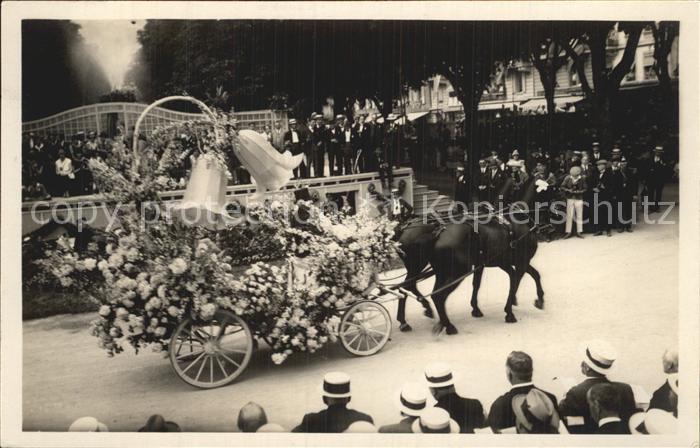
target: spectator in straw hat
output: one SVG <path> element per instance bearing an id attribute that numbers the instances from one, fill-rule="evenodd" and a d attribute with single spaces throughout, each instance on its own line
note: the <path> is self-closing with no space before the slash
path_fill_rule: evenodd
<path id="1" fill-rule="evenodd" d="M 611 384 L 602 383 L 592 386 L 587 393 L 587 400 L 592 421 L 596 422 L 597 428 L 592 432 L 595 434 L 629 434 L 628 425 L 621 420 L 620 413 L 620 395 L 618 390 Z"/>
<path id="2" fill-rule="evenodd" d="M 668 435 L 677 433 L 677 419 L 671 413 L 655 408 L 647 411 L 638 413 L 632 416 L 629 421 L 629 427 L 631 434 L 658 435 Z"/>
<path id="3" fill-rule="evenodd" d="M 398 404 L 401 415 L 404 418 L 399 422 L 395 424 L 387 425 L 380 427 L 378 432 L 383 433 L 412 433 L 412 425 L 414 421 L 427 406 L 428 395 L 426 389 L 419 384 L 415 383 L 405 383 L 401 390 L 398 399 Z"/>
<path id="4" fill-rule="evenodd" d="M 138 430 L 138 432 L 182 432 L 179 426 L 176 422 L 166 421 L 160 414 L 156 414 L 149 417 L 145 425 Z"/>
<path id="5" fill-rule="evenodd" d="M 631 415 L 637 411 L 633 391 L 628 384 L 610 381 L 606 376 L 612 371 L 617 355 L 615 349 L 607 342 L 603 340 L 593 340 L 583 344 L 580 349 L 582 358 L 581 365 L 581 371 L 586 378 L 584 381 L 570 389 L 559 405 L 560 415 L 566 418 L 568 428 L 571 433 L 593 433 L 596 428 L 596 422 L 591 418 L 587 398 L 587 391 L 596 384 L 611 384 L 618 390 L 621 402 L 620 415 L 622 421 L 626 423 Z"/>
<path id="6" fill-rule="evenodd" d="M 453 375 L 451 368 L 447 365 L 443 363 L 434 363 L 427 366 L 425 370 L 425 376 L 431 393 L 437 401 L 435 406 L 443 409 L 447 411 L 452 419 L 459 423 L 460 433 L 474 433 L 474 428 L 480 428 L 484 426 L 484 414 L 482 404 L 477 400 L 462 397 L 456 393 Z"/>
<path id="7" fill-rule="evenodd" d="M 415 419 L 412 425 L 412 433 L 460 433 L 460 428 L 456 421 L 450 418 L 450 414 L 442 408 L 435 407 L 431 408 L 428 408 L 421 412 L 419 418 Z"/>
<path id="8" fill-rule="evenodd" d="M 649 408 L 655 408 L 664 410 L 673 413 L 677 418 L 678 382 L 678 351 L 674 349 L 669 349 L 665 351 L 662 359 L 664 372 L 667 376 L 667 381 L 654 392 L 650 401 Z"/>
<path id="9" fill-rule="evenodd" d="M 350 384 L 350 377 L 346 374 L 342 372 L 330 372 L 325 375 L 322 388 L 323 401 L 328 406 L 324 410 L 314 413 L 309 413 L 304 416 L 301 423 L 296 427 L 292 432 L 322 433 L 340 433 L 344 431 L 353 423 L 359 421 L 365 421 L 373 424 L 374 422 L 370 416 L 361 412 L 346 408 L 351 399 Z"/>
<path id="10" fill-rule="evenodd" d="M 70 426 L 68 430 L 70 432 L 107 432 L 109 431 L 106 425 L 93 417 L 81 417 L 74 421 Z"/>
<path id="11" fill-rule="evenodd" d="M 555 396 L 535 386 L 532 381 L 533 367 L 532 359 L 528 354 L 521 351 L 513 351 L 508 356 L 506 360 L 506 372 L 507 378 L 511 386 L 510 390 L 496 399 L 491 406 L 488 417 L 488 424 L 496 434 L 506 429 L 516 427 L 516 414 L 513 407 L 513 398 L 520 395 L 526 396 L 532 390 L 537 390 L 543 393 L 552 403 L 552 411 L 558 413 Z"/>
<path id="12" fill-rule="evenodd" d="M 544 392 L 536 388 L 531 388 L 527 394 L 520 394 L 516 395 L 512 398 L 511 407 L 514 411 L 516 423 L 516 431 L 520 434 L 558 434 L 559 422 L 559 417 L 556 407 L 556 400 L 554 400 Z"/>
<path id="13" fill-rule="evenodd" d="M 280 425 L 276 423 L 267 423 L 259 428 L 256 432 L 261 433 L 271 433 L 286 432 L 286 430 Z"/>
<path id="14" fill-rule="evenodd" d="M 238 428 L 243 432 L 250 432 L 248 433 L 256 432 L 259 428 L 267 423 L 267 417 L 263 408 L 255 402 L 249 402 L 240 409 L 237 422 Z"/>

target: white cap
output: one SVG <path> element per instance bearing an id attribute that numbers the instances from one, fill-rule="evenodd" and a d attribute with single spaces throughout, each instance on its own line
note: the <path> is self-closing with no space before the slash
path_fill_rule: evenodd
<path id="1" fill-rule="evenodd" d="M 344 432 L 347 433 L 376 433 L 377 431 L 376 427 L 372 424 L 368 422 L 364 421 L 358 421 L 351 424 Z"/>
<path id="2" fill-rule="evenodd" d="M 280 425 L 276 423 L 268 423 L 258 428 L 259 429 L 255 432 L 286 432 L 286 430 Z"/>
<path id="3" fill-rule="evenodd" d="M 70 426 L 68 430 L 70 432 L 108 432 L 108 429 L 106 425 L 100 422 L 94 417 L 81 417 L 73 422 Z"/>
<path id="4" fill-rule="evenodd" d="M 429 386 L 434 388 L 454 385 L 454 380 L 451 367 L 444 363 L 432 363 L 425 367 L 425 376 Z"/>
<path id="5" fill-rule="evenodd" d="M 589 341 L 582 346 L 583 361 L 593 370 L 601 374 L 606 375 L 609 373 L 617 356 L 615 349 L 606 341 L 598 339 Z"/>

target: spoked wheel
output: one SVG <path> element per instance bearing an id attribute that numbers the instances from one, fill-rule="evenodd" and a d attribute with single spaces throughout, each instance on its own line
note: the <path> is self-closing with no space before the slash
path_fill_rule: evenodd
<path id="1" fill-rule="evenodd" d="M 231 382 L 241 374 L 249 363 L 253 350 L 253 335 L 245 321 L 229 311 L 218 310 L 211 321 L 203 322 L 194 322 L 190 317 L 183 320 L 176 328 L 170 341 L 169 348 L 169 355 L 172 366 L 179 377 L 187 383 L 200 388 L 213 388 L 225 385 Z"/>
<path id="2" fill-rule="evenodd" d="M 382 349 L 389 339 L 392 327 L 389 313 L 383 305 L 372 301 L 361 301 L 351 306 L 344 314 L 340 322 L 339 334 L 342 345 L 347 351 L 356 356 L 367 356 L 375 354 Z"/>

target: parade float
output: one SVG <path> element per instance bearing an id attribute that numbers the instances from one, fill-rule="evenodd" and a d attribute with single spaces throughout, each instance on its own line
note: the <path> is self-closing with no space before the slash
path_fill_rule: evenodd
<path id="1" fill-rule="evenodd" d="M 244 371 L 259 340 L 269 345 L 272 359 L 278 365 L 297 352 L 314 352 L 337 338 L 348 352 L 361 357 L 379 352 L 389 339 L 392 323 L 374 282 L 376 273 L 384 269 L 398 252 L 393 221 L 361 209 L 352 215 L 341 210 L 330 213 L 308 201 L 285 201 L 274 193 L 288 182 L 300 158 L 278 152 L 256 132 L 238 129 L 231 115 L 213 110 L 191 97 L 168 97 L 151 104 L 137 121 L 132 151 L 116 147 L 110 160 L 91 159 L 90 166 L 99 189 L 115 206 L 117 223 L 100 242 L 91 242 L 80 252 L 64 239 L 39 262 L 67 289 L 91 296 L 100 303 L 97 319 L 90 330 L 110 357 L 132 348 L 137 351 L 147 348 L 166 354 L 179 378 L 196 387 L 211 388 L 231 383 Z M 139 125 L 151 107 L 173 100 L 188 100 L 201 108 L 203 120 L 173 124 L 157 129 L 144 145 L 139 145 Z M 257 187 L 256 202 L 250 203 L 244 212 L 228 213 L 224 195 L 231 154 L 249 171 Z M 168 174 L 181 165 L 187 156 L 192 164 L 184 198 L 172 208 L 165 205 L 158 194 L 174 180 Z M 190 152 L 183 151 L 183 142 L 190 146 Z"/>

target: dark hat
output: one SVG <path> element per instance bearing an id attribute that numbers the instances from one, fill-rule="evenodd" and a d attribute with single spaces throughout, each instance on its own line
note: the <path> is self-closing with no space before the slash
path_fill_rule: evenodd
<path id="1" fill-rule="evenodd" d="M 155 414 L 148 418 L 147 422 L 143 427 L 138 430 L 138 432 L 181 432 L 180 426 L 173 422 L 165 421 L 163 417 L 159 414 Z"/>

